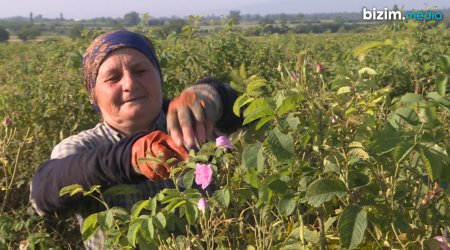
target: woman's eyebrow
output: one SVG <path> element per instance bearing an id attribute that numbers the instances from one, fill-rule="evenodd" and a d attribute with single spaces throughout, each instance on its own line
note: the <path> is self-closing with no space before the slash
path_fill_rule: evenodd
<path id="1" fill-rule="evenodd" d="M 148 61 L 141 60 L 141 61 L 132 62 L 132 64 L 130 65 L 132 68 L 144 66 L 147 67 L 152 65 L 152 63 Z"/>

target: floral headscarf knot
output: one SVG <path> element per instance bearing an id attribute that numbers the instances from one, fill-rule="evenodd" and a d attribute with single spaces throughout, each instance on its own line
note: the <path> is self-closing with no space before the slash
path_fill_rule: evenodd
<path id="1" fill-rule="evenodd" d="M 143 35 L 125 30 L 117 30 L 115 31 L 107 32 L 97 37 L 90 45 L 87 49 L 83 57 L 83 62 L 84 84 L 90 96 L 91 100 L 95 106 L 94 91 L 99 68 L 100 66 L 109 54 L 114 51 L 123 48 L 132 48 L 136 49 L 144 54 L 156 68 L 161 76 L 161 70 L 155 51 L 151 42 Z"/>

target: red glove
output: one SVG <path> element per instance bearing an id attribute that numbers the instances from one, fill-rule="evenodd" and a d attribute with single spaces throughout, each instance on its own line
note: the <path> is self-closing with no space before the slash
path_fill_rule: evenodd
<path id="1" fill-rule="evenodd" d="M 136 171 L 144 175 L 151 180 L 155 181 L 169 178 L 170 169 L 180 161 L 188 159 L 188 151 L 183 147 L 177 146 L 173 141 L 170 136 L 160 131 L 155 131 L 140 138 L 133 143 L 131 155 L 131 162 Z M 162 163 L 151 161 L 139 164 L 138 159 L 146 157 L 146 152 L 151 152 L 152 155 L 160 159 Z M 178 159 L 170 163 L 166 163 L 166 161 L 174 158 Z"/>
<path id="2" fill-rule="evenodd" d="M 212 136 L 213 132 L 214 124 L 220 117 L 222 114 L 222 105 L 220 96 L 212 86 L 205 84 L 199 84 L 191 87 L 182 92 L 177 98 L 170 102 L 167 115 L 167 122 L 168 130 L 171 136 L 179 147 L 183 145 L 190 149 L 200 143 L 204 143 L 208 137 Z"/>

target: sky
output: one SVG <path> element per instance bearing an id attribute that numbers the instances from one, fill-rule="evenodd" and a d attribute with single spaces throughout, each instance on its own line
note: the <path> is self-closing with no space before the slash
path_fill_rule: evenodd
<path id="1" fill-rule="evenodd" d="M 190 15 L 214 15 L 219 16 L 228 14 L 230 10 L 237 10 L 244 14 L 271 14 L 284 13 L 288 14 L 301 13 L 307 14 L 314 13 L 347 12 L 360 12 L 363 7 L 383 9 L 385 8 L 392 9 L 394 3 L 406 10 L 427 8 L 435 6 L 442 8 L 446 8 L 450 7 L 450 0 L 124 0 L 12 0 L 0 0 L 0 18 L 19 16 L 28 17 L 31 11 L 35 17 L 40 14 L 47 18 L 58 18 L 62 12 L 64 18 L 69 19 L 88 19 L 98 17 L 122 17 L 127 13 L 135 11 L 141 14 L 146 13 L 154 17 L 170 17 L 174 16 L 183 17 Z"/>

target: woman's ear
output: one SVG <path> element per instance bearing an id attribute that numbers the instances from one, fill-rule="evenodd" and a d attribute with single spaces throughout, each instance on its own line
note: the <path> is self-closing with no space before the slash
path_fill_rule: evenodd
<path id="1" fill-rule="evenodd" d="M 92 108 L 93 106 L 94 111 L 100 115 L 101 115 L 101 114 L 100 110 L 96 104 L 92 103 Z"/>
<path id="2" fill-rule="evenodd" d="M 89 99 L 92 107 L 94 111 L 100 115 L 101 117 L 101 112 L 99 108 L 95 99 L 95 96 L 91 96 Z"/>

